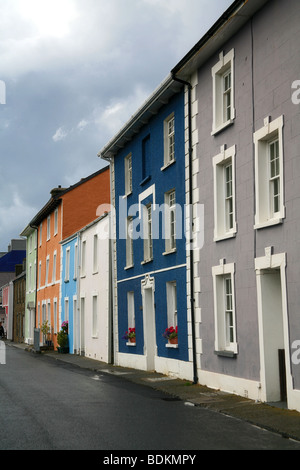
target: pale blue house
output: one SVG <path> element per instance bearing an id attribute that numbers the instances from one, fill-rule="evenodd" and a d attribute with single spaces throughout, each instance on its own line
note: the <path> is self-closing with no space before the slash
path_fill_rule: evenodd
<path id="1" fill-rule="evenodd" d="M 61 292 L 60 307 L 61 305 L 60 314 L 60 326 L 63 321 L 68 321 L 69 325 L 69 352 L 72 354 L 77 353 L 74 349 L 74 333 L 75 327 L 74 322 L 76 321 L 77 299 L 77 289 L 78 267 L 78 234 L 76 234 L 61 242 L 62 247 L 61 266 Z"/>

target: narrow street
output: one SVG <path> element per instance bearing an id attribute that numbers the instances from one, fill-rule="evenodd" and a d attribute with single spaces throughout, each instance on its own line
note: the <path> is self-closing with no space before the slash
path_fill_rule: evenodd
<path id="1" fill-rule="evenodd" d="M 13 347 L 6 347 L 6 364 L 0 366 L 1 435 L 0 450 L 96 450 L 113 451 L 123 450 L 127 452 L 138 450 L 178 450 L 269 449 L 300 450 L 300 444 L 262 430 L 241 421 L 204 409 L 186 406 L 182 401 L 170 401 L 170 397 L 149 387 L 136 385 L 122 378 L 99 374 L 42 356 L 31 354 Z"/>

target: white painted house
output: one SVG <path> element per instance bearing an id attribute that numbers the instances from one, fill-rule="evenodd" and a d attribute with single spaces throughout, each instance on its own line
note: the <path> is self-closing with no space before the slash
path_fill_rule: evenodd
<path id="1" fill-rule="evenodd" d="M 110 289 L 110 281 L 111 277 L 110 268 L 110 249 L 109 230 L 110 216 L 107 214 L 92 223 L 79 232 L 79 237 L 80 249 L 78 253 L 79 257 L 78 296 L 77 309 L 74 320 L 74 338 L 77 343 L 76 350 L 87 357 L 108 363 L 111 362 L 111 338 L 112 332 L 111 328 Z"/>

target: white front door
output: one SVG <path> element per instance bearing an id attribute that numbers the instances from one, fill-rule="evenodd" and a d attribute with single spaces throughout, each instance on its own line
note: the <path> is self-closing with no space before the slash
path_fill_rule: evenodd
<path id="1" fill-rule="evenodd" d="M 154 291 L 154 279 L 152 278 L 146 277 L 146 279 L 142 281 L 142 287 L 143 309 L 144 333 L 144 354 L 146 358 L 146 370 L 155 370 L 156 343 L 155 324 L 155 314 Z"/>

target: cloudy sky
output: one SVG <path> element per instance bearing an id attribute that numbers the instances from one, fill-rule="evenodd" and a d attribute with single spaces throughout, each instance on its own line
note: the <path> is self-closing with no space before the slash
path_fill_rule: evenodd
<path id="1" fill-rule="evenodd" d="M 234 0 L 0 0 L 0 153 L 1 157 L 0 176 L 0 251 L 6 251 L 11 238 L 17 238 L 32 218 L 49 199 L 51 189 L 59 185 L 67 187 L 103 167 L 105 163 L 97 157 L 98 151 L 104 146 L 165 78 L 171 70 L 205 33 Z"/>

